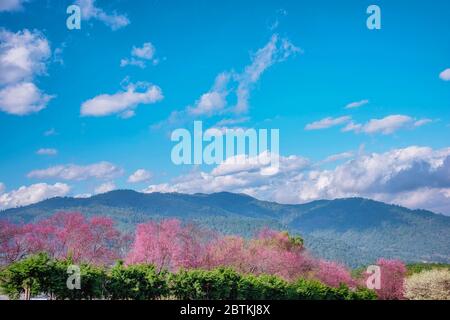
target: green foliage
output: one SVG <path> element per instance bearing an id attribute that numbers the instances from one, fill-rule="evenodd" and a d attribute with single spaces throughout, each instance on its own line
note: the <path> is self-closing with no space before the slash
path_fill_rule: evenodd
<path id="1" fill-rule="evenodd" d="M 308 300 L 376 300 L 376 295 L 374 291 L 363 288 L 358 288 L 353 290 L 344 285 L 337 288 L 329 287 L 315 280 L 300 279 L 291 285 L 291 299 Z"/>
<path id="2" fill-rule="evenodd" d="M 27 299 L 40 293 L 49 293 L 52 280 L 51 279 L 53 272 L 53 263 L 45 253 L 40 253 L 17 262 L 10 265 L 0 272 L 0 285 L 4 293 L 13 299 L 18 299 L 21 294 L 25 294 Z"/>
<path id="3" fill-rule="evenodd" d="M 238 298 L 244 300 L 264 300 L 269 299 L 278 300 L 289 299 L 289 287 L 288 283 L 284 280 L 276 276 L 270 275 L 261 275 L 257 276 L 251 274 L 242 276 L 239 285 Z"/>
<path id="4" fill-rule="evenodd" d="M 189 270 L 181 270 L 170 277 L 170 288 L 171 292 L 176 298 L 186 300 L 228 300 L 237 298 L 238 284 L 241 277 L 240 275 L 231 269 L 225 268 L 219 268 L 212 270 L 201 270 L 197 269 Z"/>
<path id="5" fill-rule="evenodd" d="M 10 265 L 0 272 L 0 288 L 11 298 L 16 299 L 28 290 L 30 296 L 44 293 L 55 299 L 84 300 L 94 299 L 133 300 L 144 300 L 170 298 L 189 300 L 276 300 L 290 299 L 313 300 L 343 300 L 376 299 L 375 292 L 365 289 L 350 289 L 344 285 L 338 288 L 329 287 L 317 281 L 301 279 L 292 283 L 286 281 L 279 277 L 272 275 L 265 275 L 241 274 L 229 268 L 219 268 L 211 270 L 192 269 L 188 270 L 180 270 L 176 273 L 170 273 L 166 271 L 158 272 L 154 266 L 145 264 L 125 266 L 121 261 L 108 271 L 104 268 L 86 264 L 79 265 L 81 280 L 81 288 L 71 290 L 67 288 L 68 268 L 72 263 L 71 259 L 61 260 L 52 260 L 45 254 L 38 254 Z"/>
<path id="6" fill-rule="evenodd" d="M 64 300 L 62 299 L 79 300 L 85 300 L 100 299 L 105 296 L 105 285 L 107 278 L 106 270 L 102 267 L 86 264 L 79 265 L 80 271 L 81 285 L 81 289 L 68 289 L 67 284 L 67 280 L 69 275 L 67 271 L 69 266 L 72 265 L 72 261 L 68 259 L 61 261 L 55 261 L 54 266 L 54 272 L 52 276 L 52 286 L 51 284 L 52 291 L 50 292 L 55 299 Z"/>
<path id="7" fill-rule="evenodd" d="M 143 264 L 137 265 L 124 266 L 122 262 L 118 262 L 112 269 L 110 273 L 107 285 L 108 297 L 114 300 L 120 299 L 145 300 L 156 299 L 160 297 L 168 295 L 167 276 L 167 271 L 157 272 L 155 266 Z"/>

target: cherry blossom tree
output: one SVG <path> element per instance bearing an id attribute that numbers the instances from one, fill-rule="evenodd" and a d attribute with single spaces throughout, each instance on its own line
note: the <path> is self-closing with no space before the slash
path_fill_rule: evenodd
<path id="1" fill-rule="evenodd" d="M 115 227 L 112 219 L 104 217 L 94 217 L 88 220 L 81 213 L 59 213 L 33 224 L 15 225 L 5 222 L 0 222 L 0 232 L 1 236 L 0 255 L 6 263 L 12 262 L 34 253 L 45 252 L 51 257 L 62 259 L 69 257 L 75 262 L 84 262 L 96 264 L 111 264 L 114 260 L 119 258 L 119 247 L 123 237 Z"/>
<path id="2" fill-rule="evenodd" d="M 380 267 L 381 277 L 380 285 L 380 289 L 375 289 L 376 292 L 379 299 L 386 300 L 397 300 L 404 299 L 404 285 L 406 273 L 407 271 L 404 263 L 399 260 L 390 260 L 382 258 L 377 261 L 376 265 Z"/>
<path id="3" fill-rule="evenodd" d="M 176 219 L 168 219 L 159 222 L 153 221 L 143 224 L 137 226 L 135 239 L 126 260 L 126 264 L 147 263 L 155 264 L 160 269 L 176 270 L 182 267 L 187 268 L 191 268 L 200 267 L 206 245 L 206 243 L 203 239 L 203 235 L 201 230 L 193 225 L 182 226 L 181 222 Z"/>
<path id="4" fill-rule="evenodd" d="M 342 283 L 350 287 L 354 287 L 357 283 L 352 279 L 351 275 L 345 266 L 335 262 L 320 260 L 318 263 L 316 271 L 314 276 L 323 283 L 332 287 L 339 287 Z"/>

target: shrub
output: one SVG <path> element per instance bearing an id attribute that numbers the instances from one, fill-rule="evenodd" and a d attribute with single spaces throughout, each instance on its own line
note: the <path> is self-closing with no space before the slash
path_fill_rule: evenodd
<path id="1" fill-rule="evenodd" d="M 299 280 L 291 285 L 291 299 L 308 300 L 372 300 L 376 299 L 376 292 L 363 288 L 351 289 L 344 284 L 342 284 L 336 288 L 327 286 L 324 284 L 316 280 L 299 279 Z"/>
<path id="2" fill-rule="evenodd" d="M 225 300 L 236 299 L 237 297 L 238 284 L 241 276 L 230 268 L 219 268 L 212 270 L 201 270 L 197 269 L 187 270 L 182 269 L 177 273 L 172 275 L 170 279 L 170 289 L 172 295 L 179 299 L 188 300 Z"/>
<path id="3" fill-rule="evenodd" d="M 422 272 L 414 274 L 410 277 L 406 279 L 405 286 L 405 297 L 412 300 L 450 300 L 450 271 L 446 269 L 437 269 L 433 270 L 423 271 Z"/>
<path id="4" fill-rule="evenodd" d="M 52 262 L 45 253 L 41 253 L 29 257 L 11 264 L 0 273 L 0 284 L 4 293 L 13 299 L 18 299 L 23 294 L 25 294 L 25 299 L 29 299 L 33 296 L 42 293 L 46 293 L 50 291 L 51 279 L 53 272 L 53 267 Z"/>
<path id="5" fill-rule="evenodd" d="M 276 276 L 270 275 L 261 275 L 257 276 L 255 275 L 249 274 L 243 276 L 240 280 L 238 286 L 238 299 L 245 300 L 281 300 L 289 298 L 289 286 L 287 282 L 281 278 Z"/>
<path id="6" fill-rule="evenodd" d="M 118 262 L 111 270 L 107 284 L 107 292 L 108 297 L 115 300 L 119 299 L 148 300 L 155 299 L 168 294 L 167 279 L 167 272 L 165 271 L 157 272 L 156 267 L 153 265 L 143 264 L 124 266 L 122 262 Z"/>

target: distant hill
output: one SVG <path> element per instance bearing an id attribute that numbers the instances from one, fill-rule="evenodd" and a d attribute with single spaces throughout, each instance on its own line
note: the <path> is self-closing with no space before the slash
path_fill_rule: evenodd
<path id="1" fill-rule="evenodd" d="M 340 261 L 354 267 L 374 262 L 378 257 L 397 258 L 410 262 L 441 262 L 450 263 L 450 217 L 423 210 L 412 210 L 371 200 L 359 198 L 314 201 L 309 203 L 297 205 L 286 205 L 258 200 L 247 195 L 224 192 L 209 194 L 152 193 L 146 194 L 128 190 L 118 190 L 86 198 L 57 197 L 24 207 L 11 209 L 0 212 L 0 219 L 7 219 L 16 222 L 25 222 L 36 221 L 60 211 L 78 211 L 88 216 L 95 215 L 106 215 L 115 219 L 121 229 L 132 230 L 136 224 L 152 219 L 174 217 L 187 221 L 191 221 L 226 234 L 240 234 L 249 236 L 265 226 L 282 229 L 301 234 L 305 239 L 307 247 L 317 256 Z"/>

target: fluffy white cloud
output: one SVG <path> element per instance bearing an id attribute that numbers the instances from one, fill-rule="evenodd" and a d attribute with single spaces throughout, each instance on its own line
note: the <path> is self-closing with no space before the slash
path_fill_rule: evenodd
<path id="1" fill-rule="evenodd" d="M 341 125 L 350 121 L 352 117 L 346 116 L 341 116 L 343 117 L 334 118 L 328 117 L 312 123 L 308 124 L 305 126 L 305 130 L 316 130 L 325 129 L 336 126 Z"/>
<path id="2" fill-rule="evenodd" d="M 363 127 L 363 131 L 367 133 L 376 133 L 380 132 L 384 134 L 390 134 L 394 132 L 408 124 L 410 124 L 413 120 L 411 117 L 403 115 L 391 115 L 381 119 L 372 119 Z"/>
<path id="3" fill-rule="evenodd" d="M 120 66 L 123 67 L 130 65 L 135 66 L 142 68 L 146 68 L 146 62 L 149 61 L 154 65 L 159 64 L 159 59 L 155 58 L 155 54 L 156 50 L 152 43 L 148 42 L 144 43 L 142 47 L 133 47 L 131 52 L 132 58 L 125 58 L 121 60 Z"/>
<path id="4" fill-rule="evenodd" d="M 15 33 L 0 28 L 0 110 L 7 113 L 15 115 L 24 115 L 37 112 L 45 108 L 52 97 L 44 93 L 33 83 L 33 79 L 39 75 L 45 74 L 46 70 L 46 65 L 51 54 L 50 46 L 46 38 L 42 34 L 37 31 L 32 32 L 28 30 L 19 31 Z"/>
<path id="5" fill-rule="evenodd" d="M 338 165 L 333 169 L 321 169 L 304 158 L 296 156 L 286 157 L 280 157 L 280 170 L 272 175 L 261 175 L 261 166 L 229 166 L 219 165 L 210 172 L 196 171 L 176 178 L 170 184 L 150 185 L 144 192 L 182 192 L 186 193 L 226 191 L 244 193 L 266 200 L 276 201 L 284 203 L 301 203 L 319 199 L 329 199 L 360 196 L 402 205 L 412 208 L 425 208 L 450 215 L 450 148 L 436 150 L 426 147 L 413 146 L 402 149 L 395 149 L 384 153 L 358 154 L 355 158 Z"/>
<path id="6" fill-rule="evenodd" d="M 70 187 L 66 184 L 62 183 L 56 183 L 52 185 L 44 183 L 39 183 L 28 186 L 23 186 L 16 190 L 11 191 L 6 193 L 0 194 L 0 209 L 6 209 L 15 207 L 28 205 L 34 203 L 50 198 L 58 196 L 64 196 L 70 191 Z"/>
<path id="7" fill-rule="evenodd" d="M 365 100 L 358 101 L 347 104 L 345 108 L 348 109 L 353 109 L 358 108 L 369 103 L 369 100 L 365 99 Z"/>
<path id="8" fill-rule="evenodd" d="M 96 193 L 94 194 L 100 194 L 112 191 L 116 189 L 116 186 L 114 182 L 110 181 L 108 182 L 106 182 L 97 187 L 94 192 Z"/>
<path id="9" fill-rule="evenodd" d="M 150 104 L 155 103 L 163 99 L 163 95 L 161 89 L 157 86 L 146 83 L 138 83 L 136 84 L 129 84 L 126 89 L 126 91 L 120 91 L 114 94 L 102 94 L 84 102 L 81 107 L 81 115 L 86 116 L 106 116 L 112 114 L 125 112 L 125 116 L 130 114 L 127 112 L 141 104 Z"/>
<path id="10" fill-rule="evenodd" d="M 57 155 L 58 151 L 56 149 L 50 148 L 42 148 L 38 150 L 37 149 L 36 154 L 41 155 L 47 155 L 52 156 Z"/>
<path id="11" fill-rule="evenodd" d="M 18 11 L 23 9 L 23 4 L 29 1 L 27 0 L 1 0 L 0 3 L 0 12 L 5 11 L 5 12 L 10 11 Z"/>
<path id="12" fill-rule="evenodd" d="M 151 174 L 151 173 L 144 169 L 138 169 L 131 175 L 129 177 L 127 181 L 130 183 L 135 183 L 144 182 L 150 180 L 152 175 Z"/>
<path id="13" fill-rule="evenodd" d="M 215 82 L 212 89 L 208 92 L 203 94 L 193 107 L 188 107 L 188 112 L 192 115 L 211 115 L 215 113 L 220 112 L 225 107 L 227 102 L 226 100 L 228 93 L 227 86 L 230 80 L 231 76 L 229 73 L 221 73 L 216 77 Z"/>
<path id="14" fill-rule="evenodd" d="M 227 113 L 241 114 L 248 111 L 250 95 L 251 91 L 265 71 L 274 64 L 284 61 L 294 54 L 301 52 L 301 49 L 292 44 L 288 39 L 280 38 L 277 34 L 273 34 L 267 44 L 258 50 L 252 55 L 250 64 L 246 66 L 242 72 L 228 71 L 218 74 L 211 89 L 201 95 L 194 104 L 187 107 L 185 111 L 177 112 L 172 113 L 169 122 L 173 123 L 178 121 L 182 121 L 186 118 L 186 114 L 193 116 L 210 116 L 218 114 Z"/>
<path id="15" fill-rule="evenodd" d="M 119 176 L 123 174 L 123 170 L 115 165 L 108 162 L 98 162 L 100 163 L 89 164 L 91 165 L 81 166 L 72 164 L 55 166 L 46 169 L 38 170 L 34 170 L 28 173 L 27 177 L 31 178 L 46 179 L 50 178 L 54 179 L 73 180 L 85 180 L 90 178 L 103 179 L 110 179 Z"/>
<path id="16" fill-rule="evenodd" d="M 26 29 L 15 33 L 0 28 L 0 84 L 12 84 L 21 81 L 30 81 L 34 76 L 45 73 L 46 69 L 46 63 L 51 55 L 50 47 L 46 38 L 39 31 L 30 31 Z"/>
<path id="17" fill-rule="evenodd" d="M 42 92 L 31 82 L 21 82 L 13 85 L 9 85 L 0 90 L 0 110 L 7 113 L 20 116 L 38 112 L 45 108 L 47 104 L 53 97 Z"/>
<path id="18" fill-rule="evenodd" d="M 115 12 L 108 14 L 102 9 L 95 6 L 95 0 L 77 0 L 76 4 L 80 6 L 81 10 L 81 15 L 82 19 L 87 20 L 95 19 L 100 21 L 111 28 L 112 30 L 116 30 L 126 26 L 130 23 L 129 19 L 124 15 L 118 14 Z"/>
<path id="19" fill-rule="evenodd" d="M 450 81 L 450 68 L 448 68 L 441 72 L 439 76 L 440 78 L 441 79 L 445 81 Z"/>
<path id="20" fill-rule="evenodd" d="M 284 157 L 278 156 L 279 164 L 278 168 L 271 165 L 271 157 L 274 156 L 267 152 L 263 152 L 255 158 L 251 158 L 241 155 L 229 158 L 221 164 L 217 166 L 210 172 L 194 171 L 186 175 L 178 177 L 170 184 L 151 185 L 143 191 L 146 192 L 175 192 L 191 193 L 202 192 L 208 193 L 226 190 L 238 192 L 246 192 L 252 194 L 251 190 L 255 188 L 270 188 L 269 181 L 275 181 L 282 180 L 294 172 L 301 172 L 309 167 L 309 161 L 303 157 L 295 156 Z"/>

